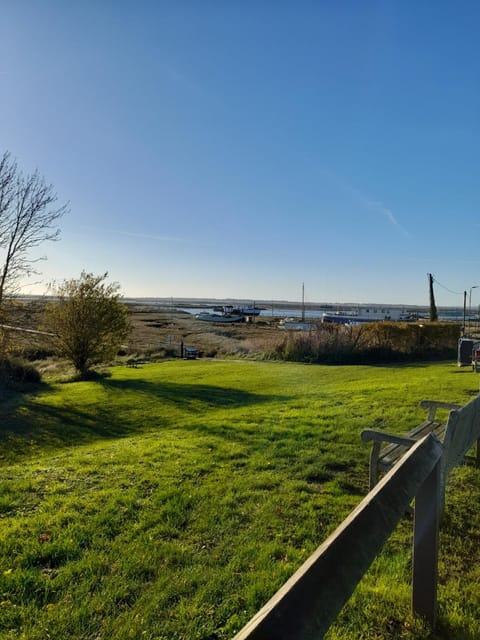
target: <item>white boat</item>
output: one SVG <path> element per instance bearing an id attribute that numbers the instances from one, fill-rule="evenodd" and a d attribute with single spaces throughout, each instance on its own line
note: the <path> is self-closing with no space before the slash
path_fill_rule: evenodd
<path id="1" fill-rule="evenodd" d="M 342 324 L 348 324 L 352 325 L 373 322 L 390 321 L 405 322 L 414 320 L 412 314 L 401 308 L 396 308 L 376 306 L 360 306 L 351 311 L 339 312 L 341 311 L 325 313 L 322 314 L 322 322 L 326 322 Z"/>
<path id="2" fill-rule="evenodd" d="M 227 323 L 244 322 L 245 320 L 244 316 L 238 315 L 223 315 L 212 313 L 204 312 L 198 314 L 194 317 L 198 320 L 219 323 Z"/>

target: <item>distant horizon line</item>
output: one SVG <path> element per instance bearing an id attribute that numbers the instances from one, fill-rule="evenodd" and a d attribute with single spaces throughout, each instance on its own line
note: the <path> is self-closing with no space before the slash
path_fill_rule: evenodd
<path id="1" fill-rule="evenodd" d="M 271 308 L 274 305 L 302 306 L 302 302 L 298 300 L 274 299 L 248 298 L 207 297 L 169 296 L 137 296 L 125 295 L 120 298 L 126 302 L 156 301 L 167 304 L 192 303 L 222 303 L 229 304 L 233 303 L 242 304 L 254 304 L 265 305 Z M 428 309 L 430 304 L 412 304 L 396 303 L 374 302 L 330 302 L 304 301 L 305 307 L 311 306 L 324 307 L 340 307 L 371 306 L 397 308 L 420 309 Z M 11 297 L 14 299 L 43 299 L 54 298 L 57 296 L 45 294 L 20 294 Z M 463 305 L 436 305 L 440 309 L 463 309 Z"/>
<path id="2" fill-rule="evenodd" d="M 273 299 L 251 298 L 225 298 L 207 297 L 143 296 L 123 296 L 124 301 L 147 300 L 158 300 L 166 303 L 177 302 L 205 302 L 220 303 L 254 304 L 265 305 L 270 307 L 276 304 L 302 306 L 302 300 Z M 355 302 L 349 301 L 345 302 L 317 301 L 305 301 L 304 306 L 331 307 L 346 306 L 350 307 L 359 306 L 366 306 L 425 309 L 429 309 L 429 304 L 411 304 L 397 303 L 375 302 Z M 436 305 L 438 309 L 463 309 L 462 305 Z"/>

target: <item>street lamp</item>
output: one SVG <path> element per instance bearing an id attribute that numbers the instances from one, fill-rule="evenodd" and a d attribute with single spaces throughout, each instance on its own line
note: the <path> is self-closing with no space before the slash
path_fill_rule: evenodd
<path id="1" fill-rule="evenodd" d="M 470 286 L 469 295 L 469 331 L 471 327 L 471 298 L 472 290 L 476 288 L 479 288 L 479 285 L 475 285 L 471 287 Z"/>
<path id="2" fill-rule="evenodd" d="M 470 287 L 469 294 L 469 318 L 471 314 L 471 298 L 472 290 L 480 287 L 477 285 Z"/>

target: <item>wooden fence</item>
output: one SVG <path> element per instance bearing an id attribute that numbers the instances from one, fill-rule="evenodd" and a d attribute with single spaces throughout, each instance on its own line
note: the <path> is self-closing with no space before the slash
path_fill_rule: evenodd
<path id="1" fill-rule="evenodd" d="M 324 635 L 385 543 L 411 502 L 415 497 L 412 604 L 414 612 L 424 617 L 433 626 L 436 620 L 438 531 L 441 507 L 440 468 L 443 446 L 434 435 L 429 434 L 413 446 L 390 472 L 370 492 L 347 518 L 233 639 L 236 640 L 317 640 Z"/>

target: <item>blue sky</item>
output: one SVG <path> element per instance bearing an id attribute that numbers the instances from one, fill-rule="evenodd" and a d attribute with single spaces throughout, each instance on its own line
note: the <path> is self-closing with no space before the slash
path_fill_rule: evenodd
<path id="1" fill-rule="evenodd" d="M 480 4 L 472 2 L 352 1 L 139 1 L 2 0 L 0 26 L 0 153 L 8 149 L 27 173 L 37 168 L 55 187 L 61 202 L 70 201 L 71 213 L 61 221 L 62 240 L 40 247 L 42 278 L 28 282 L 24 293 L 43 292 L 48 281 L 78 276 L 82 269 L 96 273 L 107 271 L 127 296 L 195 296 L 299 300 L 303 281 L 307 301 L 428 304 L 427 272 L 449 289 L 435 287 L 438 305 L 462 305 L 462 291 L 480 284 L 480 182 L 479 178 L 480 130 Z"/>

